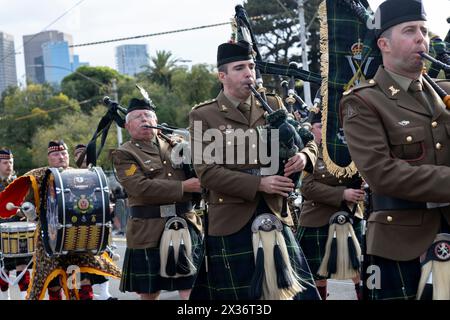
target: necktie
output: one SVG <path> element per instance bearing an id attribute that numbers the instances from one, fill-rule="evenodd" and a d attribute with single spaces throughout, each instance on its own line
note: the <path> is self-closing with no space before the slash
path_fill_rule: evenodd
<path id="1" fill-rule="evenodd" d="M 238 108 L 248 121 L 250 121 L 250 117 L 251 107 L 246 103 L 240 103 L 238 106 Z"/>
<path id="2" fill-rule="evenodd" d="M 420 81 L 418 80 L 414 80 L 411 84 L 409 88 L 412 93 L 412 94 L 417 101 L 433 114 L 434 112 L 432 106 L 429 102 L 427 98 L 427 96 L 423 89 L 423 87 Z"/>

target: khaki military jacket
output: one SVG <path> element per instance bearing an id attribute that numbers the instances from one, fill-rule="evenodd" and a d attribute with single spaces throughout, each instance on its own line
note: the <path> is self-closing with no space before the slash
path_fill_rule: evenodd
<path id="1" fill-rule="evenodd" d="M 303 202 L 299 221 L 299 225 L 305 227 L 321 227 L 327 225 L 331 216 L 335 213 L 340 210 L 343 199 L 343 194 L 348 185 L 352 180 L 348 178 L 337 178 L 328 171 L 323 160 L 321 148 L 319 155 L 313 174 L 304 173 L 300 190 L 303 197 Z M 362 211 L 359 204 L 355 212 L 355 216 L 362 219 Z M 354 208 L 352 203 L 349 208 L 351 210 Z"/>
<path id="2" fill-rule="evenodd" d="M 128 206 L 162 205 L 190 201 L 192 194 L 183 192 L 182 181 L 186 180 L 184 172 L 181 168 L 174 169 L 170 160 L 171 148 L 168 142 L 158 137 L 159 148 L 152 142 L 133 140 L 125 143 L 113 152 L 113 161 L 118 180 L 128 194 Z M 143 219 L 133 217 L 128 220 L 126 234 L 128 248 L 141 249 L 158 246 L 166 222 L 166 218 Z M 185 217 L 192 222 L 199 229 L 202 227 L 194 212 L 188 212 Z"/>
<path id="3" fill-rule="evenodd" d="M 283 219 L 280 214 L 283 200 L 281 196 L 257 192 L 262 177 L 243 171 L 261 168 L 261 164 L 257 161 L 250 159 L 249 152 L 245 153 L 245 162 L 241 164 L 237 163 L 220 163 L 216 160 L 207 165 L 201 158 L 202 152 L 208 149 L 209 142 L 202 138 L 204 133 L 209 129 L 214 128 L 220 131 L 221 141 L 213 144 L 220 153 L 230 145 L 236 154 L 243 154 L 237 150 L 248 150 L 260 147 L 258 143 L 235 140 L 231 142 L 229 136 L 239 129 L 256 136 L 256 127 L 265 125 L 264 110 L 257 100 L 251 95 L 251 113 L 249 122 L 245 117 L 221 92 L 215 100 L 194 107 L 190 114 L 190 124 L 191 146 L 193 151 L 194 167 L 203 187 L 208 190 L 209 216 L 209 222 L 208 234 L 214 236 L 226 236 L 239 231 L 253 217 L 259 201 L 263 197 L 270 209 L 287 225 L 293 224 L 291 215 Z M 317 157 L 317 145 L 313 141 L 301 151 L 308 155 L 311 172 Z M 277 97 L 268 96 L 269 103 L 273 109 L 279 109 L 283 104 Z"/>
<path id="4" fill-rule="evenodd" d="M 426 202 L 430 207 L 440 202 L 443 207 L 431 209 L 390 210 L 373 212 L 368 220 L 367 241 L 367 249 L 370 254 L 401 261 L 411 260 L 420 256 L 432 243 L 439 229 L 442 215 L 450 222 L 450 207 L 444 204 L 450 202 L 450 114 L 439 97 L 424 79 L 424 87 L 432 96 L 432 102 L 435 110 L 433 114 L 399 86 L 381 66 L 373 79 L 356 87 L 345 95 L 340 104 L 341 119 L 351 156 L 359 171 L 374 193 L 411 201 Z M 446 81 L 439 83 L 444 90 L 450 93 L 450 83 Z"/>

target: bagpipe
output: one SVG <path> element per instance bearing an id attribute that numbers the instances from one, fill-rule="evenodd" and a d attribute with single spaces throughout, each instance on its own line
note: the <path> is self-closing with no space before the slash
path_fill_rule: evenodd
<path id="1" fill-rule="evenodd" d="M 249 87 L 255 97 L 260 103 L 267 114 L 266 119 L 268 125 L 258 128 L 259 131 L 266 129 L 269 137 L 272 129 L 279 129 L 279 152 L 280 166 L 277 174 L 284 175 L 284 167 L 280 165 L 285 163 L 294 155 L 302 149 L 309 141 L 313 140 L 313 135 L 301 130 L 302 126 L 295 120 L 294 116 L 288 116 L 293 112 L 292 103 L 286 107 L 277 110 L 273 110 L 267 102 L 266 89 L 263 85 L 262 73 L 259 68 L 258 64 L 256 64 L 256 77 L 255 81 L 256 87 L 249 85 Z M 246 11 L 240 4 L 235 7 L 235 16 L 234 18 L 236 31 L 234 33 L 236 36 L 236 41 L 244 41 L 250 44 L 253 49 L 256 62 L 261 62 L 262 58 Z M 295 92 L 295 84 L 294 88 L 290 88 L 289 93 L 291 99 L 302 101 L 300 97 Z M 290 177 L 297 186 L 300 177 L 300 173 L 295 173 Z M 287 212 L 284 208 L 282 215 L 287 216 Z M 304 101 L 301 106 L 306 109 Z M 293 83 L 293 78 L 290 83 Z"/>

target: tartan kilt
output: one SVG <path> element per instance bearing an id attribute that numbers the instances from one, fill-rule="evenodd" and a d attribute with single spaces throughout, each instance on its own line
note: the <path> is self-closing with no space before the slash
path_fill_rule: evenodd
<path id="1" fill-rule="evenodd" d="M 150 293 L 155 293 L 162 290 L 170 291 L 191 289 L 195 279 L 196 274 L 187 277 L 171 278 L 160 277 L 160 252 L 159 246 L 154 248 L 136 249 L 126 248 L 119 290 L 123 292 Z M 198 271 L 203 252 L 202 235 L 187 221 L 189 231 L 191 237 L 193 262 Z"/>
<path id="2" fill-rule="evenodd" d="M 376 256 L 366 255 L 363 267 L 365 271 L 364 288 L 363 295 L 365 300 L 414 300 L 416 296 L 421 273 L 421 267 L 419 258 L 408 261 L 396 261 Z M 376 288 L 375 283 L 376 278 L 380 279 L 379 289 Z M 370 281 L 373 277 L 374 281 Z"/>
<path id="3" fill-rule="evenodd" d="M 208 236 L 206 239 L 207 253 L 208 257 L 203 259 L 201 267 L 190 296 L 190 300 L 250 300 L 249 293 L 251 280 L 255 269 L 255 262 L 252 244 L 252 233 L 251 229 L 252 219 L 240 231 L 228 236 Z M 283 225 L 283 234 L 287 247 L 292 266 L 303 281 L 301 283 L 306 289 L 296 296 L 296 300 L 320 300 L 315 284 L 306 260 L 300 247 L 299 247 L 291 230 L 288 226 Z M 208 264 L 208 269 L 211 272 L 206 272 L 206 264 Z"/>
<path id="4" fill-rule="evenodd" d="M 5 257 L 3 262 L 5 271 L 8 271 L 15 270 L 17 265 L 26 265 L 31 261 L 32 257 L 33 256 L 28 256 L 30 257 L 8 258 Z"/>
<path id="5" fill-rule="evenodd" d="M 307 261 L 315 280 L 320 280 L 330 278 L 317 275 L 318 270 L 325 254 L 326 243 L 328 238 L 329 226 L 328 224 L 321 227 L 305 227 L 301 226 L 299 227 L 295 236 L 306 257 Z M 362 224 L 360 219 L 354 218 L 353 228 L 360 244 L 362 241 Z"/>

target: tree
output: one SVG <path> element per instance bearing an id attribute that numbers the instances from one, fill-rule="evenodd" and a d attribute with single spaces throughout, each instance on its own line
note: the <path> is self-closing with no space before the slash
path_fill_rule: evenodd
<path id="1" fill-rule="evenodd" d="M 298 0 L 247 0 L 244 5 L 249 17 L 256 17 L 251 21 L 253 30 L 255 34 L 263 60 L 286 64 L 291 61 L 301 62 L 300 58 L 301 50 L 299 32 L 300 32 L 298 16 Z M 311 60 L 310 70 L 317 72 L 319 71 L 319 22 L 317 18 L 317 11 L 321 0 L 309 0 L 304 3 L 305 13 L 305 19 L 307 26 L 309 25 L 308 33 L 310 37 L 308 43 L 310 47 L 309 56 L 309 60 Z"/>
<path id="2" fill-rule="evenodd" d="M 127 77 L 122 75 L 115 70 L 108 67 L 99 67 L 81 66 L 73 73 L 64 78 L 61 83 L 61 88 L 62 92 L 71 98 L 78 100 L 81 106 L 83 112 L 89 113 L 94 106 L 101 102 L 103 97 L 111 94 L 111 85 L 112 79 L 117 79 L 118 82 Z"/>
<path id="3" fill-rule="evenodd" d="M 92 109 L 92 113 L 88 114 L 81 112 L 77 112 L 69 114 L 65 114 L 60 121 L 49 127 L 42 127 L 37 131 L 32 140 L 32 146 L 31 151 L 33 167 L 47 166 L 47 147 L 48 141 L 55 139 L 63 139 L 68 146 L 71 159 L 70 163 L 72 167 L 77 167 L 73 158 L 73 151 L 76 145 L 80 143 L 87 144 L 91 139 L 95 129 L 101 118 L 106 112 L 106 107 L 102 105 L 98 105 Z M 117 148 L 117 132 L 113 124 L 110 129 L 108 135 L 105 145 L 96 164 L 107 170 L 111 168 L 111 162 L 108 158 L 109 154 L 109 150 Z M 100 142 L 100 137 L 97 141 L 97 148 L 99 148 Z"/>
<path id="4" fill-rule="evenodd" d="M 172 85 L 171 80 L 173 72 L 176 67 L 178 60 L 172 57 L 172 52 L 163 50 L 161 51 L 156 51 L 156 56 L 151 58 L 151 62 L 150 66 L 146 67 L 148 70 L 143 71 L 140 77 L 145 77 L 149 80 L 159 84 L 166 87 L 171 88 Z"/>
<path id="5" fill-rule="evenodd" d="M 31 154 L 32 144 L 32 139 L 36 131 L 40 128 L 50 126 L 54 123 L 59 121 L 63 115 L 72 113 L 80 110 L 78 103 L 61 93 L 55 94 L 52 88 L 47 85 L 29 84 L 27 88 L 22 90 L 16 90 L 11 94 L 4 97 L 3 102 L 4 108 L 0 122 L 0 135 L 2 138 L 2 144 L 11 148 L 15 156 L 15 167 L 22 173 L 32 168 Z"/>

